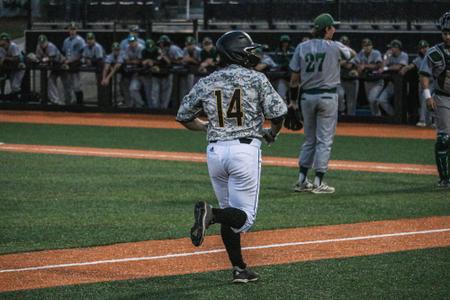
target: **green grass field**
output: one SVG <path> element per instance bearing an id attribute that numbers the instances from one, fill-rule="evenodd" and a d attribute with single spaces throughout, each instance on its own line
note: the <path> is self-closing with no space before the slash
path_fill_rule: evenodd
<path id="1" fill-rule="evenodd" d="M 0 228 L 0 254 L 35 250 L 78 247 L 111 244 L 121 242 L 187 237 L 192 221 L 192 205 L 200 199 L 215 202 L 205 164 L 178 162 L 0 152 L 1 219 Z M 242 287 L 229 285 L 230 273 L 226 271 L 140 280 L 62 287 L 0 294 L 0 298 L 46 299 L 65 298 L 78 299 L 82 298 L 125 299 L 134 298 L 157 299 L 229 299 L 242 298 L 277 299 L 371 298 L 384 299 L 447 299 L 450 294 L 450 247 L 345 259 L 319 261 L 257 268 L 264 279 L 259 283 Z M 343 171 L 331 171 L 327 176 L 327 181 L 338 189 L 335 195 L 296 194 L 290 190 L 298 175 L 295 168 L 263 167 L 259 212 L 254 230 L 350 223 L 378 220 L 450 215 L 450 192 L 435 188 L 436 177 L 425 175 L 390 174 Z M 81 146 L 172 151 L 203 152 L 206 144 L 204 135 L 181 130 L 147 129 L 82 126 L 61 126 L 0 123 L 0 142 L 9 143 Z M 433 164 L 433 141 L 423 140 L 339 137 L 335 141 L 332 159 L 389 162 Z M 269 148 L 264 147 L 264 155 L 296 157 L 302 139 L 302 135 L 281 135 L 276 144 Z"/>

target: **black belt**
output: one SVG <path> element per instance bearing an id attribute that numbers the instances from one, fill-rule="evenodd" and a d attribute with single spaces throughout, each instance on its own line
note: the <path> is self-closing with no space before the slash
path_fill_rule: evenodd
<path id="1" fill-rule="evenodd" d="M 335 93 L 337 92 L 337 88 L 325 89 L 314 88 L 312 89 L 303 90 L 302 92 L 306 94 L 311 94 L 316 95 L 314 94 L 331 93 Z"/>
<path id="2" fill-rule="evenodd" d="M 248 138 L 240 138 L 238 139 L 240 143 L 245 144 L 251 144 L 253 140 L 254 139 Z M 210 143 L 215 143 L 218 141 L 216 140 L 212 141 L 208 142 Z"/>

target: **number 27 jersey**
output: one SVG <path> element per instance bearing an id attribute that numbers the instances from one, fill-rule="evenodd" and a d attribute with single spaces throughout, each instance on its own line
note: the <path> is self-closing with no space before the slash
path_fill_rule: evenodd
<path id="1" fill-rule="evenodd" d="M 340 83 L 340 59 L 348 60 L 352 57 L 349 49 L 341 43 L 336 41 L 321 39 L 313 39 L 299 44 L 296 48 L 289 66 L 292 71 L 300 74 L 302 84 L 301 88 L 304 90 L 313 89 L 332 89 L 337 87 Z"/>
<path id="2" fill-rule="evenodd" d="M 244 138 L 261 138 L 264 119 L 273 119 L 285 115 L 287 111 L 286 104 L 270 83 L 264 74 L 238 65 L 229 65 L 200 80 L 183 99 L 177 114 L 177 120 L 181 122 L 192 121 L 203 109 L 209 120 L 207 137 L 208 141 L 229 140 Z"/>

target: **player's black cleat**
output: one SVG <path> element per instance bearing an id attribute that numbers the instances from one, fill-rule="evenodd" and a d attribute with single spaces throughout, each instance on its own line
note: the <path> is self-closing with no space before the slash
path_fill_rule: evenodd
<path id="1" fill-rule="evenodd" d="M 450 181 L 445 179 L 443 179 L 439 181 L 437 185 L 440 188 L 450 188 Z"/>
<path id="2" fill-rule="evenodd" d="M 249 269 L 250 268 L 240 269 L 241 268 L 235 266 L 233 269 L 233 278 L 232 282 L 235 283 L 245 283 L 257 281 L 259 279 L 259 275 L 255 272 Z"/>
<path id="3" fill-rule="evenodd" d="M 194 246 L 200 246 L 203 242 L 206 232 L 206 230 L 212 222 L 213 217 L 212 210 L 211 206 L 205 202 L 201 201 L 195 204 L 194 211 L 194 217 L 195 221 L 194 225 L 191 229 L 191 239 Z"/>

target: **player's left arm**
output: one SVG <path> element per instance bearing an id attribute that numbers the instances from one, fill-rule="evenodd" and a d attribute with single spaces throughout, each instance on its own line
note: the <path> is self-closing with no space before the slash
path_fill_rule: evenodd
<path id="1" fill-rule="evenodd" d="M 207 131 L 208 121 L 204 121 L 197 117 L 203 108 L 201 99 L 203 98 L 203 91 L 205 91 L 205 87 L 203 85 L 203 81 L 200 79 L 183 99 L 180 105 L 179 109 L 177 113 L 176 120 L 182 124 L 186 128 L 190 130 L 197 131 Z"/>

